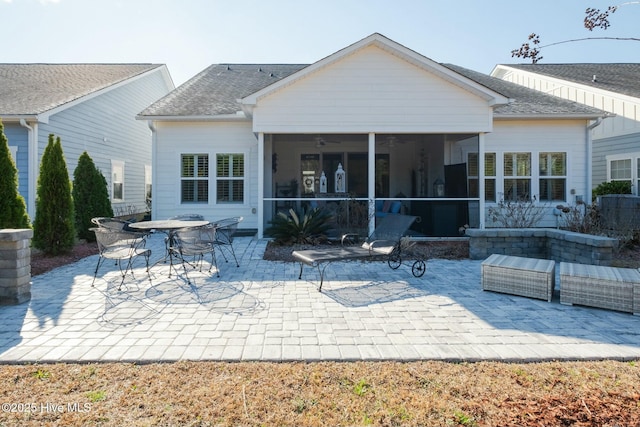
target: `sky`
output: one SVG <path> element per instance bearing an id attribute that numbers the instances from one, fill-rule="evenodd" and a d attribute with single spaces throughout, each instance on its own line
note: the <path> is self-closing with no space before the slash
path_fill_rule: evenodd
<path id="1" fill-rule="evenodd" d="M 4 41 L 0 54 L 0 63 L 166 63 L 176 87 L 214 63 L 284 63 L 307 64 L 317 61 L 374 33 L 379 33 L 439 63 L 450 63 L 488 74 L 496 64 L 525 63 L 529 61 L 511 57 L 511 50 L 519 48 L 530 33 L 539 33 L 542 45 L 585 37 L 640 37 L 640 2 L 627 2 L 612 16 L 610 29 L 590 32 L 583 27 L 585 8 L 590 7 L 606 10 L 607 6 L 623 4 L 617 0 L 427 0 L 85 0 L 0 0 L 0 39 Z M 542 49 L 543 63 L 606 62 L 640 62 L 640 41 L 595 41 L 591 40 L 550 46 Z"/>

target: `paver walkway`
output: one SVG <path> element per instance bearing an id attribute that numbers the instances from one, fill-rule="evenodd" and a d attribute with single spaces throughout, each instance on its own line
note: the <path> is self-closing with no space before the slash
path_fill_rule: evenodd
<path id="1" fill-rule="evenodd" d="M 493 360 L 516 361 L 602 359 L 640 359 L 640 316 L 591 308 L 560 305 L 558 295 L 550 302 L 481 291 L 479 260 L 429 260 L 424 277 L 414 278 L 407 266 L 391 271 L 384 262 L 344 262 L 332 264 L 327 270 L 322 294 L 316 291 L 317 270 L 306 268 L 303 280 L 298 280 L 298 264 L 264 261 L 262 257 L 267 241 L 241 237 L 234 242 L 241 266 L 221 263 L 220 278 L 196 272 L 188 273 L 195 283 L 191 286 L 181 277 L 168 278 L 168 267 L 160 263 L 153 268 L 151 285 L 141 267 L 136 269 L 137 282 L 129 278 L 122 292 L 117 291 L 119 277 L 116 267 L 107 262 L 100 270 L 95 288 L 91 286 L 97 255 L 33 278 L 31 301 L 21 305 L 0 307 L 0 363 L 48 362 L 218 360 L 314 361 L 323 360 Z M 153 235 L 149 242 L 154 258 L 164 254 L 162 235 Z"/>

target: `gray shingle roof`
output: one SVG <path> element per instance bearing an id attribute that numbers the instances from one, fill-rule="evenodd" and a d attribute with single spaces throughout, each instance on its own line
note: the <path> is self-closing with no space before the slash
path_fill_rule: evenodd
<path id="1" fill-rule="evenodd" d="M 580 63 L 576 64 L 503 64 L 506 66 L 582 84 L 596 88 L 640 98 L 640 64 L 636 63 Z M 593 81 L 593 76 L 596 76 L 596 82 Z"/>
<path id="2" fill-rule="evenodd" d="M 209 67 L 143 111 L 139 116 L 188 117 L 206 117 L 219 115 L 234 114 L 241 110 L 239 99 L 258 91 L 308 66 L 303 64 L 280 65 L 276 64 L 217 64 Z M 509 82 L 457 66 L 446 64 L 442 65 L 490 89 L 514 100 L 510 105 L 496 107 L 495 115 L 510 116 L 542 115 L 540 116 L 559 115 L 597 116 L 604 113 L 600 110 L 540 93 Z"/>
<path id="3" fill-rule="evenodd" d="M 0 64 L 0 116 L 15 116 L 40 114 L 80 98 L 161 66 L 163 64 Z"/>
<path id="4" fill-rule="evenodd" d="M 604 111 L 575 102 L 548 95 L 541 92 L 494 77 L 461 67 L 449 64 L 442 64 L 462 75 L 475 81 L 480 84 L 513 100 L 510 104 L 496 107 L 494 111 L 495 115 L 504 117 L 529 115 L 552 116 L 557 115 L 598 116 L 605 115 Z"/>
<path id="5" fill-rule="evenodd" d="M 233 114 L 241 110 L 238 99 L 258 91 L 306 67 L 306 64 L 218 64 L 210 66 L 140 113 L 141 116 L 209 116 Z"/>

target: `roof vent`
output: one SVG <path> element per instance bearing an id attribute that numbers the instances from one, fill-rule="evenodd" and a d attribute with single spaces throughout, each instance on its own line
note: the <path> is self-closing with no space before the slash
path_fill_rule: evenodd
<path id="1" fill-rule="evenodd" d="M 230 70 L 230 66 L 228 64 L 226 68 L 228 70 Z"/>
<path id="2" fill-rule="evenodd" d="M 269 77 L 270 76 L 271 77 L 275 77 L 274 74 L 275 73 L 270 73 Z"/>
<path id="3" fill-rule="evenodd" d="M 592 78 L 592 82 L 597 82 L 597 76 L 594 74 Z"/>
<path id="4" fill-rule="evenodd" d="M 262 68 L 260 66 L 258 69 L 258 72 L 262 72 Z"/>

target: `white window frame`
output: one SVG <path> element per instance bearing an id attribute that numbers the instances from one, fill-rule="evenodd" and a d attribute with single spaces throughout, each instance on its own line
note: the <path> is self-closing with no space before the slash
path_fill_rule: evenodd
<path id="1" fill-rule="evenodd" d="M 494 151 L 484 152 L 485 173 L 484 177 L 485 187 L 484 198 L 485 202 L 493 203 L 497 202 L 497 169 L 498 165 L 497 158 L 498 154 Z M 478 163 L 477 168 L 479 173 L 480 166 L 479 162 L 480 160 L 478 151 L 469 151 L 466 158 L 467 164 L 467 178 L 468 182 L 474 180 L 479 181 L 479 175 L 471 175 L 469 167 L 470 163 L 470 155 L 474 155 L 478 158 Z M 487 156 L 492 154 L 494 157 L 494 175 L 486 175 L 486 170 Z M 494 185 L 494 199 L 487 199 L 487 182 L 491 182 L 489 181 L 493 181 Z M 479 187 L 479 182 L 478 183 L 478 189 Z M 468 188 L 470 187 L 468 184 Z M 478 197 L 480 196 L 478 193 Z"/>
<path id="2" fill-rule="evenodd" d="M 634 152 L 630 153 L 625 153 L 605 156 L 606 168 L 606 182 L 619 181 L 630 181 L 632 186 L 632 194 L 636 195 L 640 195 L 640 152 Z M 630 178 L 622 178 L 612 179 L 612 172 L 611 163 L 615 161 L 621 161 L 623 160 L 630 160 Z"/>
<path id="3" fill-rule="evenodd" d="M 211 199 L 211 161 L 212 155 L 208 152 L 197 151 L 199 152 L 186 152 L 180 153 L 178 158 L 179 172 L 179 182 L 178 197 L 179 203 L 183 205 L 188 204 L 209 204 Z M 182 183 L 185 181 L 194 181 L 194 190 L 195 200 L 184 200 L 182 191 Z M 194 176 L 183 176 L 183 160 L 184 156 L 194 156 Z M 207 183 L 207 200 L 198 200 L 198 194 L 196 182 L 205 180 Z M 198 156 L 207 156 L 207 171 L 206 176 L 199 176 L 198 164 Z"/>
<path id="4" fill-rule="evenodd" d="M 120 160 L 111 160 L 111 202 L 124 202 L 126 197 L 125 192 L 125 162 Z M 121 184 L 121 198 L 116 197 L 116 184 Z M 118 179 L 118 171 L 120 174 L 122 178 Z"/>
<path id="5" fill-rule="evenodd" d="M 149 203 L 151 201 L 152 195 L 152 166 L 148 165 L 145 165 L 144 167 L 145 201 L 145 203 Z"/>
<path id="6" fill-rule="evenodd" d="M 240 151 L 234 152 L 219 152 L 215 153 L 215 196 L 215 203 L 221 205 L 233 205 L 246 204 L 247 200 L 247 162 L 248 158 L 247 153 Z M 242 192 L 242 200 L 220 200 L 218 193 L 218 184 L 224 181 L 230 181 L 241 182 Z M 221 155 L 230 159 L 231 166 L 229 169 L 229 175 L 218 175 L 218 159 Z M 233 176 L 233 164 L 234 156 L 242 156 L 242 176 Z"/>
<path id="7" fill-rule="evenodd" d="M 533 200 L 534 194 L 534 177 L 533 173 L 537 157 L 537 153 L 526 151 L 505 151 L 500 154 L 500 171 L 502 186 L 502 199 L 506 201 L 506 189 L 505 184 L 507 179 L 512 180 L 529 180 L 529 188 L 530 194 L 528 195 L 529 199 Z M 529 155 L 529 175 L 518 175 L 517 170 L 517 155 L 525 154 Z M 510 154 L 514 159 L 513 167 L 515 172 L 514 175 L 505 176 L 505 164 L 504 159 L 506 154 Z M 516 202 L 522 195 L 516 193 Z"/>
<path id="8" fill-rule="evenodd" d="M 540 201 L 547 202 L 566 202 L 568 198 L 568 176 L 567 174 L 569 166 L 568 163 L 568 152 L 564 151 L 540 151 L 536 154 L 539 161 L 541 154 L 547 154 L 546 161 L 549 162 L 549 155 L 554 154 L 564 154 L 564 175 L 542 175 L 540 172 L 540 164 L 538 164 L 538 192 Z M 561 180 L 562 178 L 564 181 L 564 199 L 542 199 L 540 187 L 540 181 L 547 180 Z"/>

